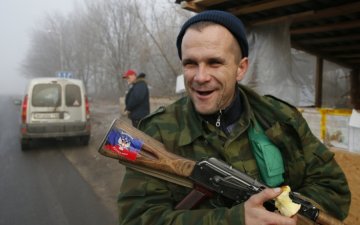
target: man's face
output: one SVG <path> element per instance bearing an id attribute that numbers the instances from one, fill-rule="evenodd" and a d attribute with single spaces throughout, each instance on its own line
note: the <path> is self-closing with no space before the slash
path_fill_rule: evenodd
<path id="1" fill-rule="evenodd" d="M 193 102 L 197 112 L 201 114 L 212 114 L 230 105 L 234 97 L 236 82 L 242 79 L 247 69 L 248 62 L 247 58 L 240 59 L 240 48 L 236 40 L 228 30 L 222 26 L 214 24 L 203 28 L 200 30 L 188 28 L 182 40 L 182 63 L 186 90 Z"/>
<path id="2" fill-rule="evenodd" d="M 127 80 L 128 84 L 130 84 L 134 83 L 134 82 L 136 79 L 136 75 L 132 74 L 133 75 L 129 75 L 129 76 L 125 78 Z"/>

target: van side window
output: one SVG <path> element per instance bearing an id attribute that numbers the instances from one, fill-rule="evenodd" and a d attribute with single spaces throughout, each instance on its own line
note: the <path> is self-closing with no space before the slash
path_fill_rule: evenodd
<path id="1" fill-rule="evenodd" d="M 81 100 L 81 94 L 80 87 L 77 85 L 71 84 L 67 84 L 65 88 L 65 98 L 66 106 L 71 107 L 80 107 L 82 103 Z"/>
<path id="2" fill-rule="evenodd" d="M 42 107 L 57 107 L 61 105 L 61 86 L 58 84 L 38 84 L 33 87 L 32 98 L 32 104 L 33 106 Z"/>

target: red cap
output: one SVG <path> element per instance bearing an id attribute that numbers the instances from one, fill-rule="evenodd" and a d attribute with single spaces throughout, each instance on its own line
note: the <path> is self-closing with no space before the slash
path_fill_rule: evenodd
<path id="1" fill-rule="evenodd" d="M 136 75 L 136 72 L 135 71 L 130 69 L 131 70 L 129 70 L 125 73 L 123 74 L 123 78 L 126 78 L 132 75 Z"/>

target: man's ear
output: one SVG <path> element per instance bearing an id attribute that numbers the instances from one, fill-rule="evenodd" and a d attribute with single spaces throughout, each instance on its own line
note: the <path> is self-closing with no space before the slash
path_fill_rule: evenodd
<path id="1" fill-rule="evenodd" d="M 240 60 L 242 61 L 240 61 L 238 66 L 236 79 L 237 81 L 241 81 L 244 77 L 244 76 L 248 69 L 248 59 L 249 58 L 245 57 Z"/>

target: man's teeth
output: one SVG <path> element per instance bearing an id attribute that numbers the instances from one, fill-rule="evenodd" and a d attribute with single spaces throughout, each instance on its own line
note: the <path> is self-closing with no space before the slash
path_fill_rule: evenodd
<path id="1" fill-rule="evenodd" d="M 208 95 L 212 93 L 212 91 L 199 91 L 197 92 L 201 95 Z"/>

